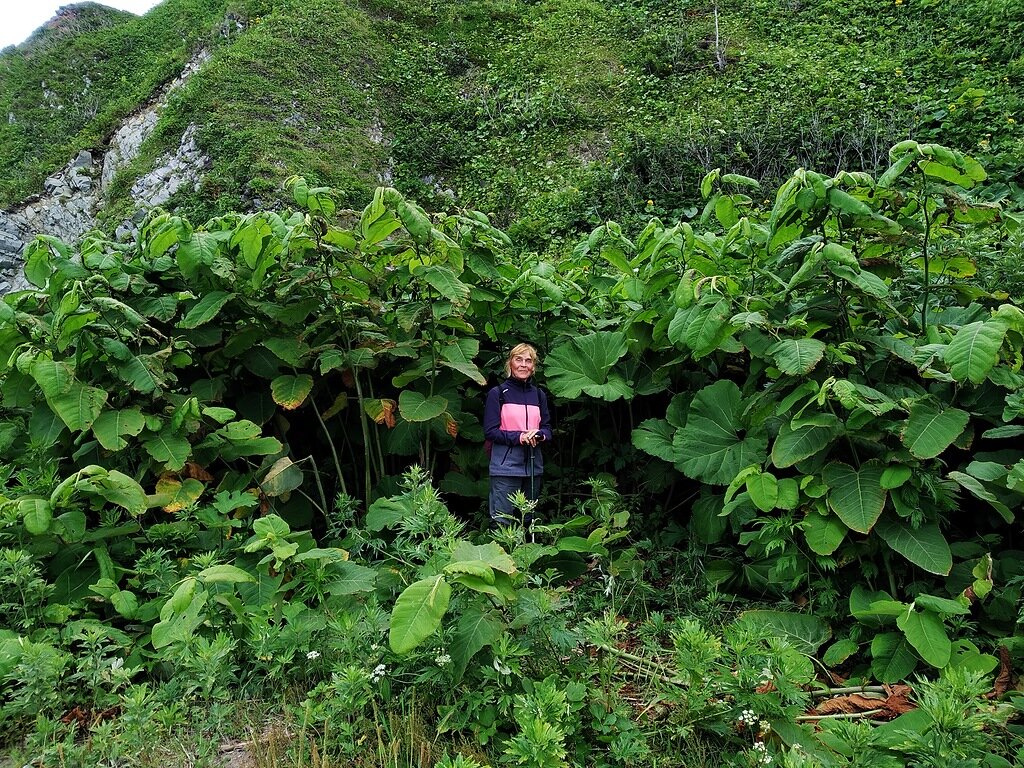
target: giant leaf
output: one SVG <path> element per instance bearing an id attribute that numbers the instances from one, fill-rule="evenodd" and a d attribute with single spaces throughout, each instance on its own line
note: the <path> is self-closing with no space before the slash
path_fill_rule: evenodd
<path id="1" fill-rule="evenodd" d="M 95 420 L 92 426 L 94 436 L 105 449 L 112 451 L 120 451 L 128 445 L 125 436 L 137 436 L 145 426 L 145 418 L 137 408 L 121 410 L 105 411 Z"/>
<path id="2" fill-rule="evenodd" d="M 183 276 L 191 280 L 197 276 L 202 265 L 208 267 L 212 265 L 218 251 L 218 242 L 214 234 L 209 232 L 193 232 L 189 240 L 179 243 L 176 255 L 176 260 Z"/>
<path id="3" fill-rule="evenodd" d="M 191 454 L 191 446 L 186 438 L 167 429 L 165 429 L 158 433 L 151 433 L 143 436 L 142 441 L 148 453 L 156 460 L 166 465 L 167 470 L 174 471 L 182 468 Z"/>
<path id="4" fill-rule="evenodd" d="M 810 549 L 817 554 L 825 556 L 833 554 L 840 545 L 849 529 L 841 520 L 832 515 L 822 515 L 813 511 L 808 513 L 800 525 L 804 532 L 805 539 Z"/>
<path id="5" fill-rule="evenodd" d="M 823 480 L 829 488 L 828 501 L 829 506 L 850 529 L 865 534 L 869 532 L 881 514 L 885 501 L 887 492 L 881 487 L 881 479 L 884 469 L 879 463 L 873 461 L 865 463 L 859 471 L 842 462 L 832 462 L 823 469 Z"/>
<path id="6" fill-rule="evenodd" d="M 932 403 L 918 402 L 911 407 L 908 419 L 901 435 L 902 441 L 915 457 L 924 459 L 937 457 L 962 433 L 969 419 L 967 412 L 957 408 L 948 408 L 942 409 Z"/>
<path id="7" fill-rule="evenodd" d="M 447 345 L 441 349 L 441 365 L 448 367 L 459 372 L 481 385 L 486 384 L 486 378 L 472 360 L 479 353 L 479 342 L 475 339 L 462 338 L 452 343 Z"/>
<path id="8" fill-rule="evenodd" d="M 649 454 L 670 462 L 676 461 L 673 445 L 673 438 L 676 430 L 664 419 L 647 419 L 639 424 L 632 432 L 631 439 L 633 446 Z"/>
<path id="9" fill-rule="evenodd" d="M 952 557 L 949 544 L 936 523 L 925 523 L 916 528 L 912 527 L 908 521 L 887 517 L 878 521 L 875 531 L 890 547 L 911 562 L 924 570 L 937 575 L 948 575 L 952 567 Z"/>
<path id="10" fill-rule="evenodd" d="M 952 644 L 939 615 L 930 610 L 917 611 L 911 606 L 906 612 L 897 618 L 897 625 L 904 633 L 909 643 L 929 665 L 941 669 L 947 665 L 951 656 Z"/>
<path id="11" fill-rule="evenodd" d="M 339 561 L 331 564 L 329 573 L 332 577 L 328 583 L 326 589 L 331 595 L 349 595 L 364 592 L 374 591 L 377 575 L 376 571 L 372 568 L 348 561 Z"/>
<path id="12" fill-rule="evenodd" d="M 809 373 L 823 357 L 826 346 L 823 342 L 812 338 L 804 338 L 802 339 L 788 339 L 778 342 L 768 349 L 768 354 L 772 355 L 776 365 L 782 372 L 793 375 L 801 375 Z"/>
<path id="13" fill-rule="evenodd" d="M 411 390 L 403 390 L 399 397 L 399 411 L 405 420 L 411 422 L 425 422 L 437 417 L 444 413 L 448 407 L 448 400 L 438 395 L 426 396 L 421 393 Z"/>
<path id="14" fill-rule="evenodd" d="M 800 426 L 794 428 L 789 424 L 784 424 L 780 430 L 771 452 L 772 463 L 778 468 L 787 468 L 822 451 L 843 432 L 843 426 L 840 420 L 832 414 L 820 414 L 810 419 L 805 419 L 800 422 Z"/>
<path id="15" fill-rule="evenodd" d="M 101 413 L 102 409 L 108 398 L 108 393 L 101 389 L 85 385 L 79 382 L 73 382 L 68 392 L 47 399 L 48 404 L 71 431 L 83 431 L 89 429 Z"/>
<path id="16" fill-rule="evenodd" d="M 467 606 L 459 620 L 450 647 L 453 665 L 453 673 L 457 682 L 462 677 L 469 662 L 475 654 L 485 647 L 497 642 L 504 630 L 504 626 L 497 612 L 474 603 Z"/>
<path id="17" fill-rule="evenodd" d="M 313 378 L 308 374 L 300 374 L 298 375 L 284 375 L 276 377 L 271 383 L 271 392 L 274 402 L 288 410 L 293 410 L 299 407 L 307 398 L 313 387 Z"/>
<path id="18" fill-rule="evenodd" d="M 948 476 L 976 497 L 988 503 L 1001 515 L 1005 522 L 1010 523 L 1014 522 L 1014 515 L 1007 505 L 1001 501 L 976 478 L 958 471 L 950 471 Z"/>
<path id="19" fill-rule="evenodd" d="M 766 457 L 767 437 L 763 428 L 750 427 L 743 422 L 741 416 L 744 406 L 739 388 L 730 380 L 721 380 L 699 391 L 691 403 L 686 425 L 678 432 L 678 451 L 676 457 L 684 474 L 707 483 L 727 485 L 740 470 L 753 464 L 762 464 Z"/>
<path id="20" fill-rule="evenodd" d="M 441 574 L 415 582 L 406 588 L 398 598 L 392 612 L 389 633 L 389 643 L 392 651 L 398 654 L 405 654 L 417 647 L 437 630 L 450 602 L 451 588 Z"/>
<path id="21" fill-rule="evenodd" d="M 626 335 L 620 332 L 600 331 L 594 333 L 573 337 L 553 350 L 547 358 L 545 365 L 548 386 L 555 395 L 572 399 L 583 393 L 605 400 L 612 401 L 632 395 L 632 389 L 624 379 L 612 370 L 616 362 L 627 353 Z"/>
<path id="22" fill-rule="evenodd" d="M 194 329 L 213 319 L 220 311 L 226 303 L 234 297 L 233 293 L 222 291 L 211 291 L 203 296 L 188 312 L 184 318 L 179 322 L 179 327 L 186 329 Z"/>
<path id="23" fill-rule="evenodd" d="M 1001 345 L 1006 332 L 1006 326 L 1002 321 L 990 320 L 973 322 L 960 328 L 947 347 L 944 353 L 944 359 L 953 378 L 958 381 L 970 380 L 973 384 L 979 384 L 984 381 L 988 373 L 996 363 Z"/>
<path id="24" fill-rule="evenodd" d="M 264 494 L 270 497 L 276 497 L 292 491 L 301 486 L 304 478 L 301 468 L 286 456 L 279 459 L 274 463 L 260 482 L 260 487 Z"/>
<path id="25" fill-rule="evenodd" d="M 766 610 L 750 610 L 742 613 L 737 622 L 738 625 L 755 628 L 761 636 L 767 635 L 785 638 L 802 653 L 813 655 L 826 642 L 831 638 L 831 630 L 823 620 L 810 614 L 802 614 L 784 611 Z"/>
<path id="26" fill-rule="evenodd" d="M 468 302 L 470 291 L 469 286 L 460 280 L 453 270 L 447 267 L 439 265 L 422 266 L 415 270 L 414 275 L 428 283 L 432 287 L 443 297 L 457 304 Z"/>
<path id="27" fill-rule="evenodd" d="M 903 633 L 891 632 L 883 632 L 875 635 L 871 643 L 872 664 L 871 669 L 873 675 L 883 683 L 894 683 L 907 678 L 917 665 L 917 661 L 912 649 Z"/>

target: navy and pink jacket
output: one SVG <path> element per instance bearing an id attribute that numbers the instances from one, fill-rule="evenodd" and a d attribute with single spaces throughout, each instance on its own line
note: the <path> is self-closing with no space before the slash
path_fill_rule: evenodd
<path id="1" fill-rule="evenodd" d="M 486 400 L 483 423 L 485 438 L 492 443 L 489 472 L 493 476 L 526 477 L 532 475 L 529 463 L 531 450 L 533 458 L 533 475 L 537 476 L 543 474 L 543 459 L 540 446 L 533 448 L 520 444 L 521 432 L 537 429 L 542 434 L 544 443 L 552 439 L 551 423 L 546 394 L 529 379 L 524 382 L 513 377 L 490 390 Z"/>

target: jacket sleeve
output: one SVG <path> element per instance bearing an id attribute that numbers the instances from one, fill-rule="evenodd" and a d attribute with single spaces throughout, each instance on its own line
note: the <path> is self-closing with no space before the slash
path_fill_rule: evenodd
<path id="1" fill-rule="evenodd" d="M 551 424 L 551 419 L 546 392 L 542 389 L 538 388 L 538 400 L 541 418 L 539 431 L 543 436 L 545 442 L 553 440 L 553 436 Z"/>
<path id="2" fill-rule="evenodd" d="M 501 420 L 499 387 L 494 387 L 489 391 L 485 405 L 483 424 L 485 438 L 496 444 L 509 445 L 518 445 L 520 441 L 521 431 L 504 431 L 500 429 Z"/>

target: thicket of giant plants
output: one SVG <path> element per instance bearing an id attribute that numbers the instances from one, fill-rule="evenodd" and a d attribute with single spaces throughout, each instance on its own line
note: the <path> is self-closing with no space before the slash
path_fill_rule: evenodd
<path id="1" fill-rule="evenodd" d="M 89 235 L 76 250 L 45 236 L 30 245 L 25 272 L 33 287 L 0 301 L 3 491 L 0 507 L 0 728 L 6 743 L 43 765 L 153 764 L 218 758 L 218 735 L 249 729 L 251 755 L 265 764 L 618 765 L 1009 765 L 1018 748 L 1017 699 L 1008 684 L 1022 652 L 1017 630 L 1023 572 L 1014 523 L 1024 492 L 1024 313 L 1017 306 L 1022 217 L 1006 206 L 976 160 L 938 145 L 899 143 L 882 175 L 799 171 L 772 192 L 743 176 L 713 170 L 700 185 L 705 208 L 690 221 L 651 220 L 637 233 L 607 221 L 557 263 L 512 254 L 509 238 L 477 211 L 430 215 L 392 189 L 379 189 L 362 212 L 342 209 L 331 191 L 291 179 L 294 210 L 223 215 L 200 225 L 156 211 L 129 244 Z M 537 342 L 556 417 L 544 494 L 533 531 L 484 529 L 485 464 L 479 423 L 485 384 L 511 343 Z M 239 700 L 271 700 L 276 717 Z"/>

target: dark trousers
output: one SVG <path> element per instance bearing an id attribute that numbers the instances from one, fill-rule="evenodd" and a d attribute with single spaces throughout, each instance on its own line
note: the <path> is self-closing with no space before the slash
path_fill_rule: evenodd
<path id="1" fill-rule="evenodd" d="M 542 475 L 532 477 L 502 476 L 491 475 L 490 480 L 489 507 L 490 516 L 495 525 L 509 525 L 517 519 L 517 513 L 509 497 L 520 490 L 529 501 L 534 501 L 539 497 Z"/>

